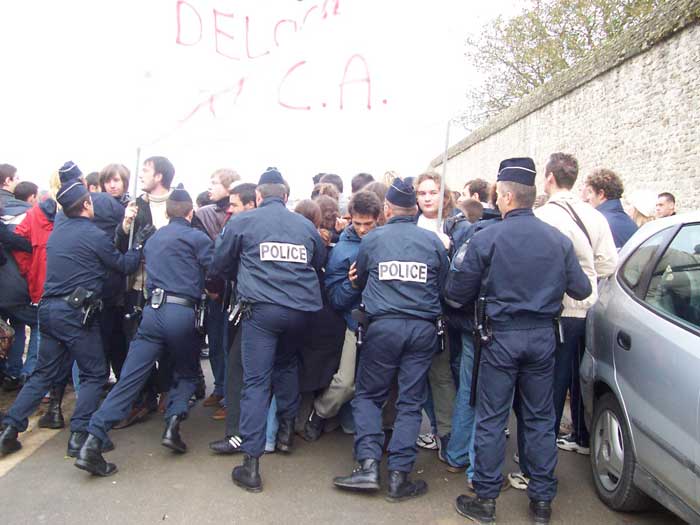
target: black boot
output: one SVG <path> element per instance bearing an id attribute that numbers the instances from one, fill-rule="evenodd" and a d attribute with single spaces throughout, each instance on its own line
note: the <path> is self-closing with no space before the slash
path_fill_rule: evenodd
<path id="1" fill-rule="evenodd" d="M 102 444 L 101 440 L 92 434 L 88 434 L 86 439 L 78 454 L 75 464 L 76 467 L 97 476 L 106 477 L 111 475 L 117 472 L 117 468 L 115 464 L 109 463 L 102 457 Z"/>
<path id="2" fill-rule="evenodd" d="M 476 497 L 471 497 L 464 495 L 460 495 L 456 501 L 455 508 L 459 514 L 474 521 L 482 523 L 491 523 L 495 522 L 495 499 L 488 499 Z"/>
<path id="3" fill-rule="evenodd" d="M 294 437 L 294 430 L 295 418 L 289 419 L 279 419 L 279 427 L 276 440 L 276 448 L 281 452 L 286 453 L 290 453 L 292 452 Z"/>
<path id="4" fill-rule="evenodd" d="M 336 487 L 343 489 L 357 491 L 376 491 L 380 489 L 379 465 L 379 461 L 372 459 L 365 459 L 360 462 L 358 467 L 355 468 L 350 476 L 342 477 L 336 477 L 333 482 Z"/>
<path id="5" fill-rule="evenodd" d="M 530 500 L 529 508 L 531 517 L 533 518 L 534 523 L 541 524 L 546 524 L 550 523 L 551 515 L 551 501 L 540 501 Z"/>
<path id="6" fill-rule="evenodd" d="M 180 415 L 176 415 L 166 419 L 166 426 L 162 438 L 162 445 L 178 453 L 182 454 L 187 451 L 187 446 L 181 438 L 180 433 L 179 426 L 184 417 Z"/>
<path id="7" fill-rule="evenodd" d="M 422 480 L 418 480 L 412 481 L 408 479 L 408 473 L 399 471 L 389 471 L 389 485 L 387 493 L 386 500 L 390 502 L 398 502 L 413 498 L 418 497 L 426 493 L 428 489 L 427 483 Z"/>
<path id="8" fill-rule="evenodd" d="M 324 427 L 325 419 L 318 414 L 315 409 L 312 409 L 311 413 L 305 424 L 303 437 L 307 441 L 313 442 L 318 440 L 321 436 L 323 432 Z"/>
<path id="9" fill-rule="evenodd" d="M 61 386 L 53 386 L 50 391 L 50 396 L 47 411 L 38 421 L 38 426 L 41 428 L 56 429 L 61 429 L 65 427 L 64 419 L 61 408 L 62 401 L 65 389 L 65 385 Z"/>
<path id="10" fill-rule="evenodd" d="M 232 481 L 238 486 L 248 491 L 257 493 L 262 491 L 262 481 L 259 472 L 259 458 L 254 458 L 246 454 L 245 453 L 242 465 L 234 468 L 232 472 Z"/>
<path id="11" fill-rule="evenodd" d="M 67 456 L 77 458 L 82 447 L 86 440 L 88 435 L 87 431 L 76 431 L 71 433 L 67 447 Z M 103 454 L 114 450 L 114 444 L 109 440 L 107 443 L 103 443 L 101 450 Z"/>
<path id="12" fill-rule="evenodd" d="M 0 435 L 0 455 L 7 455 L 17 451 L 23 447 L 17 438 L 18 434 L 18 430 L 14 427 L 8 424 Z"/>

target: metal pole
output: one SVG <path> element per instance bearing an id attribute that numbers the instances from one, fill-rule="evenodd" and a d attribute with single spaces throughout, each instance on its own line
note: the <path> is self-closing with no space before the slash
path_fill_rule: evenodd
<path id="1" fill-rule="evenodd" d="M 137 197 L 138 185 L 138 174 L 140 167 L 141 148 L 137 146 L 136 157 L 136 168 L 134 173 L 133 192 L 132 199 L 135 201 Z M 129 239 L 128 248 L 131 249 L 133 245 L 134 230 L 135 230 L 133 222 L 129 234 Z"/>
<path id="2" fill-rule="evenodd" d="M 438 233 L 442 232 L 444 202 L 445 186 L 446 188 L 446 171 L 448 159 L 448 155 L 450 130 L 452 119 L 449 119 L 446 128 L 446 135 L 445 146 L 442 165 L 442 170 L 439 201 L 438 218 Z"/>

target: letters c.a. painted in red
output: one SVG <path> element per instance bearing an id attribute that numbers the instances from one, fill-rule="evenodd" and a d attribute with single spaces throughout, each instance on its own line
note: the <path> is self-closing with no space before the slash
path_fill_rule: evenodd
<path id="1" fill-rule="evenodd" d="M 284 85 L 287 80 L 292 74 L 296 69 L 306 64 L 306 60 L 302 60 L 293 65 L 287 72 L 282 79 L 279 85 L 278 90 L 278 103 L 283 107 L 288 109 L 301 110 L 309 110 L 312 108 L 309 106 L 296 106 L 288 104 L 282 100 L 282 92 Z"/>
<path id="2" fill-rule="evenodd" d="M 339 86 L 340 88 L 340 109 L 344 109 L 345 87 L 350 84 L 358 84 L 365 83 L 367 91 L 367 109 L 371 110 L 371 80 L 368 66 L 366 61 L 362 55 L 357 54 L 350 57 L 346 64 L 342 81 Z M 348 73 L 351 66 L 354 61 L 360 61 L 364 69 L 364 76 L 362 77 L 348 79 Z"/>

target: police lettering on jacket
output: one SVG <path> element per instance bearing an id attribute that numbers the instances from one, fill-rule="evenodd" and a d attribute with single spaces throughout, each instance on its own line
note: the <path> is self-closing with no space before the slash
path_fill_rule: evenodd
<path id="1" fill-rule="evenodd" d="M 435 320 L 441 313 L 440 292 L 448 270 L 447 252 L 439 238 L 435 233 L 418 227 L 415 223 L 415 218 L 411 216 L 392 217 L 385 226 L 377 228 L 366 235 L 361 241 L 357 259 L 358 285 L 363 289 L 362 299 L 370 318 L 383 315 L 416 317 L 428 320 Z"/>
<path id="2" fill-rule="evenodd" d="M 318 273 L 325 262 L 326 252 L 324 244 L 314 225 L 302 216 L 287 210 L 282 200 L 274 197 L 267 197 L 258 208 L 233 216 L 225 227 L 216 243 L 212 274 L 236 281 L 236 296 L 244 302 L 276 304 L 297 310 L 313 312 L 322 309 L 322 303 Z"/>

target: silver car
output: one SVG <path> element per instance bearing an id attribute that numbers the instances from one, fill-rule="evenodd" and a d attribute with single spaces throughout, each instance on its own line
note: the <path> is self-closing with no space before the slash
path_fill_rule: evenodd
<path id="1" fill-rule="evenodd" d="M 624 511 L 640 510 L 646 507 L 651 497 L 688 522 L 700 524 L 700 211 L 650 222 L 639 230 L 621 250 L 618 268 L 614 274 L 600 283 L 598 301 L 590 312 L 587 323 L 586 348 L 580 373 L 586 420 L 591 436 L 591 467 L 598 496 L 611 508 Z"/>

